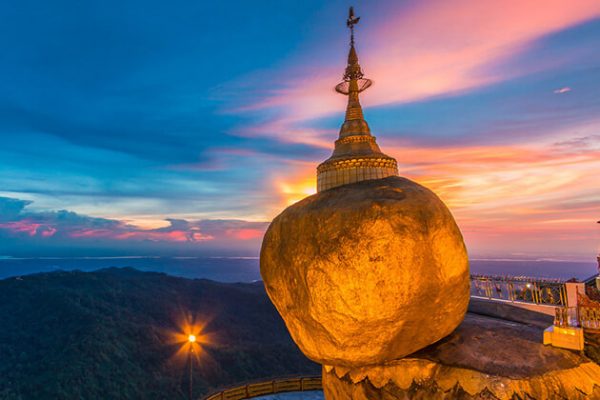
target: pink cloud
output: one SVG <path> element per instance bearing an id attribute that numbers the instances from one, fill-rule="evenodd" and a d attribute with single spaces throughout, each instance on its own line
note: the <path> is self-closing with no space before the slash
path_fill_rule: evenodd
<path id="1" fill-rule="evenodd" d="M 552 92 L 556 94 L 561 94 L 569 92 L 572 90 L 570 87 L 563 87 L 558 89 L 557 89 Z"/>
<path id="2" fill-rule="evenodd" d="M 14 233 L 24 233 L 30 236 L 36 236 L 37 232 L 41 225 L 40 223 L 36 223 L 28 220 L 23 220 L 19 221 L 0 223 L 0 229 L 5 229 Z"/>
<path id="3" fill-rule="evenodd" d="M 82 229 L 78 229 L 71 231 L 68 235 L 73 238 L 109 238 L 114 235 L 113 231 L 108 229 L 91 229 L 86 228 Z"/>
<path id="4" fill-rule="evenodd" d="M 300 128 L 296 128 L 293 126 L 296 121 L 290 118 L 283 118 L 254 125 L 234 129 L 232 133 L 236 135 L 245 137 L 266 136 L 277 136 L 283 141 L 290 143 L 300 143 L 316 147 L 326 148 L 330 148 L 332 143 L 331 139 L 337 134 L 337 130 L 331 130 L 311 128 L 304 127 Z M 260 156 L 265 157 L 262 153 Z"/>
<path id="5" fill-rule="evenodd" d="M 261 238 L 264 234 L 264 230 L 260 229 L 238 229 L 236 230 L 232 229 L 226 231 L 226 235 L 235 239 L 240 240 L 248 240 Z"/>
<path id="6" fill-rule="evenodd" d="M 48 227 L 40 233 L 44 237 L 50 237 L 54 235 L 57 231 L 58 230 L 52 227 Z"/>
<path id="7" fill-rule="evenodd" d="M 46 238 L 54 235 L 57 231 L 57 229 L 51 226 L 38 222 L 36 222 L 30 219 L 21 219 L 23 220 L 5 222 L 0 224 L 0 229 L 6 230 L 11 233 L 17 235 L 21 234 L 25 234 L 31 237 L 37 236 L 41 236 Z"/>
<path id="8" fill-rule="evenodd" d="M 364 63 L 368 66 L 368 71 L 378 84 L 372 90 L 371 104 L 380 104 L 411 101 L 438 95 L 466 90 L 546 67 L 545 65 L 531 65 L 524 70 L 492 72 L 491 66 L 526 50 L 531 43 L 547 35 L 587 21 L 600 16 L 600 3 L 593 0 L 567 2 L 560 0 L 540 1 L 499 0 L 482 2 L 475 0 L 419 2 L 417 6 L 406 10 L 400 10 L 366 38 Z"/>
<path id="9" fill-rule="evenodd" d="M 364 26 L 359 27 L 358 50 L 366 75 L 375 80 L 375 86 L 363 94 L 364 103 L 372 106 L 415 101 L 442 95 L 462 92 L 547 68 L 548 65 L 534 63 L 519 69 L 499 71 L 493 67 L 524 51 L 537 40 L 545 36 L 600 16 L 600 3 L 596 0 L 583 0 L 568 2 L 562 0 L 536 1 L 502 0 L 485 1 L 471 0 L 445 0 L 441 1 L 413 2 L 410 6 L 399 6 L 384 16 L 365 18 Z M 240 108 L 236 111 L 276 107 L 282 109 L 283 116 L 270 123 L 274 129 L 256 131 L 291 141 L 301 140 L 288 132 L 295 123 L 308 119 L 343 111 L 345 98 L 336 94 L 331 89 L 337 82 L 344 67 L 344 59 L 335 65 L 316 65 L 314 60 L 309 61 L 307 53 L 293 64 L 310 65 L 302 70 L 302 75 L 289 70 L 277 73 L 285 78 L 286 86 L 269 94 L 265 99 Z M 552 61 L 558 64 L 565 62 L 566 58 Z"/>

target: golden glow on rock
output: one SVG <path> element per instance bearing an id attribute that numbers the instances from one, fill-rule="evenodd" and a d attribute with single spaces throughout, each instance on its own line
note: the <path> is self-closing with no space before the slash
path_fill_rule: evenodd
<path id="1" fill-rule="evenodd" d="M 324 191 L 309 197 L 289 207 L 273 221 L 265 236 L 261 252 L 261 272 L 268 294 L 285 321 L 294 340 L 308 357 L 322 364 L 352 367 L 386 362 L 405 356 L 446 336 L 462 321 L 469 301 L 469 274 L 467 254 L 460 231 L 448 209 L 433 192 L 407 179 L 392 177 L 384 179 L 369 180 Z"/>

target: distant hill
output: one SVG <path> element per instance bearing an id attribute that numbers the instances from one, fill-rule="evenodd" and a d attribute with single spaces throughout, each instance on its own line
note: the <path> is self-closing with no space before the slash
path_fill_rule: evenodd
<path id="1" fill-rule="evenodd" d="M 157 273 L 141 272 L 130 268 L 118 269 L 113 268 L 92 272 L 55 272 L 0 280 L 0 399 L 184 399 L 187 395 L 187 367 L 185 358 L 173 357 L 180 346 L 169 342 L 184 313 L 189 312 L 209 321 L 206 330 L 211 333 L 215 343 L 205 349 L 195 367 L 194 392 L 197 397 L 215 388 L 243 381 L 295 374 L 320 374 L 320 367 L 306 359 L 292 341 L 281 319 L 265 294 L 262 284 L 227 284 L 206 280 L 190 280 Z"/>

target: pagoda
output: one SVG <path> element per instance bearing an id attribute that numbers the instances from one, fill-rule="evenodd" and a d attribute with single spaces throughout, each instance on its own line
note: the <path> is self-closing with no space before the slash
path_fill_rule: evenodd
<path id="1" fill-rule="evenodd" d="M 339 186 L 364 180 L 385 178 L 391 176 L 398 176 L 397 160 L 381 152 L 375 137 L 371 135 L 370 128 L 364 117 L 358 94 L 372 86 L 372 80 L 364 78 L 355 47 L 354 28 L 360 18 L 355 16 L 351 7 L 347 24 L 351 32 L 350 45 L 347 64 L 342 82 L 334 88 L 337 92 L 348 96 L 348 103 L 344 120 L 339 133 L 339 137 L 335 142 L 335 148 L 331 157 L 317 167 L 317 192 Z"/>

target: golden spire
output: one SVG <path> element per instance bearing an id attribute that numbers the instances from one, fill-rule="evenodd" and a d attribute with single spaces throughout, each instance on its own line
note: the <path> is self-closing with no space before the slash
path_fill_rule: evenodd
<path id="1" fill-rule="evenodd" d="M 360 17 L 355 17 L 353 7 L 350 7 L 349 16 L 346 23 L 351 32 L 350 43 L 347 65 L 343 77 L 343 81 L 335 87 L 335 91 L 348 96 L 348 102 L 345 121 L 340 131 L 340 137 L 344 137 L 353 134 L 363 134 L 370 135 L 370 130 L 368 125 L 364 118 L 359 99 L 359 93 L 367 89 L 372 85 L 372 81 L 365 78 L 359 63 L 358 56 L 355 48 L 354 31 L 354 26 L 359 23 Z"/>
<path id="2" fill-rule="evenodd" d="M 365 78 L 360 65 L 355 47 L 354 28 L 361 18 L 354 15 L 354 10 L 350 6 L 349 15 L 346 23 L 351 32 L 349 53 L 346 67 L 342 82 L 335 87 L 335 91 L 348 96 L 348 103 L 344 122 L 341 127 L 338 139 L 335 143 L 335 148 L 331 157 L 317 167 L 317 192 L 338 186 L 370 179 L 377 179 L 398 175 L 396 160 L 382 153 L 370 132 L 370 128 L 364 118 L 358 94 L 372 85 L 372 81 Z"/>

